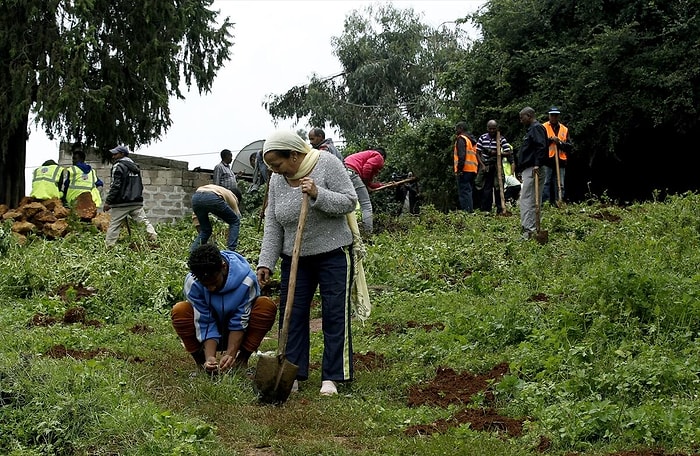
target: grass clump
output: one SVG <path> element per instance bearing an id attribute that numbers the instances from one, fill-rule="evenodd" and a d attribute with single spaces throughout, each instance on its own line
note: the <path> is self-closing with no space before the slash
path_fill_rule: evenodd
<path id="1" fill-rule="evenodd" d="M 322 333 L 313 332 L 310 379 L 282 407 L 259 405 L 250 381 L 238 372 L 211 377 L 196 371 L 169 324 L 169 308 L 181 298 L 188 248 L 194 235 L 190 220 L 159 226 L 159 245 L 152 249 L 138 230 L 107 251 L 102 234 L 86 229 L 54 242 L 32 237 L 20 247 L 3 224 L 0 241 L 0 454 L 209 454 L 438 455 L 469 447 L 469 454 L 492 455 L 559 454 L 609 454 L 617 450 L 664 449 L 670 454 L 693 454 L 700 441 L 700 341 L 700 230 L 699 195 L 689 194 L 622 208 L 596 202 L 544 209 L 543 228 L 550 231 L 547 245 L 519 241 L 519 217 L 493 217 L 460 213 L 443 214 L 426 206 L 419 216 L 377 216 L 378 231 L 364 261 L 374 309 L 367 323 L 353 322 L 356 380 L 330 399 L 319 396 Z M 444 406 L 410 403 L 416 390 L 427 391 L 445 368 L 476 377 L 503 363 L 510 367 L 504 376 L 485 380 L 485 386 Z M 458 417 L 470 410 L 492 410 L 523 423 L 517 436 L 495 425 L 483 433 L 475 423 L 460 423 Z M 255 266 L 261 238 L 255 208 L 243 219 L 239 250 Z M 214 237 L 223 244 L 227 227 L 217 224 Z M 275 350 L 276 340 L 266 340 L 261 349 Z M 443 400 L 453 394 L 448 390 L 436 392 Z"/>

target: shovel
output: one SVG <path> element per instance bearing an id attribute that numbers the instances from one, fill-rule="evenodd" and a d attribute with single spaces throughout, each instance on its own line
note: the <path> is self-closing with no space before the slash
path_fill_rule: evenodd
<path id="1" fill-rule="evenodd" d="M 296 281 L 302 236 L 308 211 L 308 194 L 303 192 L 303 197 L 293 250 L 286 304 L 276 356 L 262 355 L 258 361 L 254 379 L 254 384 L 258 393 L 259 401 L 266 403 L 281 403 L 287 401 L 298 371 L 298 366 L 292 363 L 286 359 L 286 348 L 296 285 Z"/>
<path id="2" fill-rule="evenodd" d="M 536 230 L 535 237 L 536 241 L 540 244 L 546 244 L 548 241 L 548 231 L 544 230 L 541 230 L 540 219 L 541 219 L 540 206 L 539 178 L 539 169 L 533 171 L 533 175 L 535 191 L 535 204 L 536 226 Z"/>
<path id="3" fill-rule="evenodd" d="M 555 153 L 555 162 L 557 181 L 557 187 L 558 191 L 557 196 L 557 207 L 561 208 L 564 207 L 562 196 L 562 189 L 560 173 L 559 153 L 559 149 L 557 145 L 557 149 Z"/>
<path id="4" fill-rule="evenodd" d="M 497 162 L 497 173 L 499 185 L 499 189 L 501 206 L 501 216 L 511 216 L 510 212 L 506 208 L 504 193 L 504 184 L 502 162 L 501 137 L 500 132 L 501 131 L 497 131 L 496 138 Z"/>

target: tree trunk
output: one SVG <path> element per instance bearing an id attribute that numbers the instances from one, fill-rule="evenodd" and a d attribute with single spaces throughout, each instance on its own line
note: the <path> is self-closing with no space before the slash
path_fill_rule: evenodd
<path id="1" fill-rule="evenodd" d="M 15 129 L 9 136 L 7 150 L 0 154 L 0 204 L 6 204 L 12 208 L 17 207 L 21 198 L 25 196 L 25 172 L 28 118 L 28 114 L 25 114 Z"/>

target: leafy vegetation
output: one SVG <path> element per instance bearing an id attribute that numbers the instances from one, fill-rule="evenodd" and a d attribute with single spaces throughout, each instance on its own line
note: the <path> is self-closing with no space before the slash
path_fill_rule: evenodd
<path id="1" fill-rule="evenodd" d="M 85 229 L 53 242 L 34 237 L 20 247 L 5 226 L 0 231 L 0 307 L 0 453 L 14 455 L 137 454 L 317 454 L 330 455 L 411 454 L 438 455 L 469 447 L 471 455 L 538 455 L 543 441 L 551 442 L 547 454 L 610 454 L 615 451 L 646 448 L 667 450 L 667 454 L 693 454 L 700 441 L 700 272 L 700 195 L 688 194 L 657 202 L 618 207 L 594 200 L 560 209 L 545 207 L 543 225 L 551 233 L 546 246 L 518 240 L 518 217 L 496 217 L 442 212 L 426 205 L 419 216 L 377 215 L 378 228 L 365 261 L 374 309 L 368 323 L 353 322 L 355 353 L 380 355 L 382 361 L 370 369 L 357 369 L 354 383 L 342 387 L 338 397 L 319 396 L 320 366 L 312 364 L 310 380 L 281 407 L 258 404 L 250 381 L 240 372 L 211 377 L 197 371 L 170 326 L 169 307 L 181 298 L 187 251 L 194 232 L 189 220 L 158 226 L 160 246 L 151 249 L 138 229 L 111 250 L 104 250 L 103 235 Z M 445 407 L 408 405 L 408 391 L 433 379 L 438 368 L 481 373 L 504 361 L 511 368 L 505 377 L 466 403 Z M 523 420 L 523 433 L 516 438 L 457 425 L 424 437 L 406 432 L 410 427 L 451 419 L 464 409 L 477 409 L 489 401 L 502 415 Z M 255 264 L 261 237 L 254 208 L 246 209 L 239 250 Z M 321 333 L 312 333 L 312 363 L 321 362 Z M 214 236 L 223 243 L 226 227 L 219 225 Z M 85 312 L 76 321 L 67 316 L 78 307 Z M 262 350 L 274 350 L 276 340 L 265 340 Z"/>
<path id="2" fill-rule="evenodd" d="M 562 108 L 561 122 L 568 126 L 575 146 L 569 162 L 566 193 L 571 200 L 582 201 L 590 192 L 599 195 L 607 191 L 615 200 L 649 200 L 656 189 L 672 194 L 697 189 L 698 154 L 674 154 L 685 166 L 660 167 L 651 172 L 647 165 L 657 154 L 649 145 L 649 139 L 671 135 L 678 144 L 693 144 L 700 131 L 699 117 L 700 53 L 700 3 L 686 0 L 658 2 L 643 0 L 528 1 L 516 0 L 489 0 L 473 15 L 464 4 L 455 5 L 455 23 L 474 25 L 481 35 L 475 40 L 466 40 L 459 27 L 430 28 L 411 11 L 392 7 L 372 8 L 349 14 L 343 31 L 332 41 L 343 70 L 338 76 L 324 80 L 314 76 L 308 85 L 294 87 L 268 99 L 267 109 L 274 118 L 309 119 L 310 124 L 336 126 L 348 141 L 348 153 L 378 144 L 387 146 L 389 164 L 395 160 L 423 181 L 426 200 L 437 207 L 456 208 L 456 201 L 445 201 L 438 188 L 449 168 L 441 166 L 443 157 L 448 157 L 456 123 L 464 120 L 475 136 L 485 132 L 487 120 L 497 119 L 503 133 L 517 148 L 524 133 L 518 117 L 522 108 L 532 106 L 542 121 L 551 105 Z M 446 124 L 451 127 L 440 135 L 432 135 Z"/>

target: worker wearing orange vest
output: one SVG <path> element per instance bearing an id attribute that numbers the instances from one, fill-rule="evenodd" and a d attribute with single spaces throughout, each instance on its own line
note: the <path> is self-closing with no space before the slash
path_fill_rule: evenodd
<path id="1" fill-rule="evenodd" d="M 545 166 L 545 179 L 542 191 L 541 201 L 548 201 L 555 206 L 558 199 L 559 186 L 557 181 L 556 170 L 556 159 L 555 155 L 558 154 L 559 170 L 559 175 L 562 193 L 561 198 L 563 200 L 565 193 L 565 173 L 568 156 L 566 152 L 571 152 L 572 148 L 572 144 L 570 140 L 567 127 L 559 122 L 560 111 L 556 106 L 552 106 L 549 111 L 549 120 L 543 124 L 547 132 L 548 142 L 549 146 L 547 163 Z"/>
<path id="2" fill-rule="evenodd" d="M 466 122 L 460 122 L 455 125 L 456 137 L 453 154 L 454 168 L 457 184 L 459 205 L 460 209 L 469 212 L 473 212 L 473 193 L 474 181 L 478 170 L 479 160 L 476 150 L 475 142 L 466 134 Z"/>

